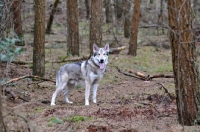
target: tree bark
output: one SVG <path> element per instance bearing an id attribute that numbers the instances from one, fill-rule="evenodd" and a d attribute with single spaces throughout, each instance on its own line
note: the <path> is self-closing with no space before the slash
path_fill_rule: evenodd
<path id="1" fill-rule="evenodd" d="M 140 0 L 134 0 L 134 6 L 132 20 L 131 35 L 129 44 L 129 48 L 128 55 L 131 55 L 136 56 L 137 54 L 137 44 L 138 28 L 140 16 Z"/>
<path id="2" fill-rule="evenodd" d="M 179 122 L 183 125 L 192 125 L 196 122 L 199 122 L 199 110 L 198 108 L 200 105 L 199 81 L 198 64 L 196 56 L 195 38 L 194 36 L 192 24 L 192 14 L 191 4 L 189 0 L 168 0 L 168 9 L 169 21 L 169 25 L 171 28 L 170 33 L 170 37 L 172 53 L 173 70 L 174 76 L 177 107 L 178 114 L 178 118 Z"/>
<path id="3" fill-rule="evenodd" d="M 129 38 L 130 36 L 130 32 L 131 22 L 131 18 L 130 20 L 131 14 L 130 16 L 131 12 L 130 14 L 131 5 L 129 1 L 130 0 L 123 0 L 122 2 L 123 10 L 123 14 L 125 18 L 124 21 L 124 36 L 125 38 Z"/>
<path id="4" fill-rule="evenodd" d="M 2 108 L 2 88 L 0 84 L 0 132 L 2 132 L 6 131 L 5 126 L 3 121 Z M 0 68 L 0 81 L 2 77 L 1 73 L 2 73 Z M 1 66 L 1 62 L 0 60 L 0 64 Z M 0 22 L 1 22 L 1 21 L 0 20 Z"/>
<path id="5" fill-rule="evenodd" d="M 122 15 L 122 6 L 121 8 L 122 2 L 124 0 L 115 0 L 114 4 L 115 2 L 115 8 L 117 19 L 121 19 Z"/>
<path id="6" fill-rule="evenodd" d="M 51 11 L 49 19 L 47 24 L 46 33 L 49 34 L 50 34 L 52 25 L 53 23 L 54 15 L 59 2 L 59 0 L 55 0 L 54 5 L 53 3 L 53 7 Z"/>
<path id="7" fill-rule="evenodd" d="M 112 21 L 112 15 L 111 4 L 111 0 L 105 0 L 105 6 L 106 12 L 105 10 L 106 16 L 106 23 L 111 23 Z"/>
<path id="8" fill-rule="evenodd" d="M 14 44 L 18 46 L 23 46 L 25 45 L 24 41 L 23 32 L 22 26 L 21 13 L 21 0 L 13 0 L 13 2 L 11 6 L 12 7 L 13 17 L 14 30 L 18 37 L 21 41 L 18 41 Z"/>
<path id="9" fill-rule="evenodd" d="M 75 56 L 73 55 L 78 55 L 79 57 L 79 31 L 78 14 L 78 5 L 77 0 L 67 0 L 67 27 L 68 31 L 67 40 L 67 47 L 68 49 L 67 53 L 72 55 Z"/>
<path id="10" fill-rule="evenodd" d="M 92 56 L 93 52 L 93 45 L 94 43 L 98 45 L 100 48 L 102 45 L 102 0 L 92 0 L 91 3 L 91 11 L 90 26 L 90 53 Z"/>
<path id="11" fill-rule="evenodd" d="M 86 19 L 89 20 L 90 16 L 90 5 L 89 7 L 90 3 L 89 5 L 89 0 L 85 0 L 86 13 Z"/>
<path id="12" fill-rule="evenodd" d="M 33 75 L 39 76 L 42 77 L 45 75 L 45 0 L 35 0 L 35 19 L 34 36 L 33 54 Z"/>

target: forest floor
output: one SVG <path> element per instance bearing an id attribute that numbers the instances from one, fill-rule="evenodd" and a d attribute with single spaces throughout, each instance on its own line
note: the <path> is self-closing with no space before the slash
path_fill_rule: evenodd
<path id="1" fill-rule="evenodd" d="M 99 87 L 97 97 L 97 104 L 94 104 L 90 99 L 90 106 L 84 106 L 84 87 L 78 87 L 71 92 L 69 96 L 70 100 L 74 102 L 73 104 L 66 104 L 62 95 L 57 97 L 56 102 L 56 106 L 50 106 L 51 97 L 55 89 L 55 84 L 51 82 L 38 80 L 39 81 L 33 81 L 29 78 L 10 83 L 12 84 L 3 87 L 6 89 L 10 89 L 20 98 L 13 100 L 8 93 L 8 95 L 3 96 L 3 108 L 4 120 L 8 130 L 11 131 L 59 132 L 63 131 L 68 132 L 83 132 L 87 131 L 92 132 L 171 132 L 196 132 L 200 131 L 200 126 L 180 126 L 177 120 L 176 103 L 175 98 L 170 98 L 169 94 L 173 97 L 175 97 L 174 81 L 173 78 L 159 78 L 148 81 L 144 81 L 136 78 L 123 75 L 117 71 L 116 66 L 124 72 L 134 71 L 143 73 L 147 75 L 152 75 L 161 73 L 166 74 L 173 74 L 172 72 L 171 53 L 170 48 L 165 48 L 157 46 L 148 45 L 144 40 L 138 47 L 137 57 L 127 56 L 127 49 L 122 51 L 118 54 L 111 54 L 109 57 L 109 63 L 105 74 Z M 3 77 L 10 79 L 32 74 L 32 64 L 21 65 L 12 63 L 10 64 L 2 64 Z M 46 60 L 50 61 L 63 59 L 66 55 L 65 43 L 54 42 L 54 40 L 48 41 L 48 37 L 53 38 L 52 36 L 47 36 L 45 47 L 46 56 Z M 45 78 L 55 79 L 55 75 L 60 66 L 70 62 L 56 63 L 46 63 L 46 71 Z M 25 52 L 17 58 L 22 61 L 31 61 L 32 57 L 32 47 L 30 43 L 25 46 Z M 167 38 L 158 35 L 156 39 L 163 38 L 163 42 L 167 42 Z M 88 51 L 84 52 L 82 51 L 80 56 L 87 56 Z M 81 48 L 85 51 L 86 46 Z M 166 94 L 165 88 L 168 92 Z M 26 100 L 19 99 L 21 98 Z"/>

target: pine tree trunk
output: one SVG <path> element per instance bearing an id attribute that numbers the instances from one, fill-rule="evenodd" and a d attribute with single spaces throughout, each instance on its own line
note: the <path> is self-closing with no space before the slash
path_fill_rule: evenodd
<path id="1" fill-rule="evenodd" d="M 21 41 L 18 41 L 14 44 L 18 46 L 23 46 L 25 45 L 24 41 L 23 32 L 22 26 L 21 13 L 21 0 L 14 0 L 11 6 L 12 6 L 13 18 L 14 30 L 17 35 Z"/>
<path id="2" fill-rule="evenodd" d="M 90 26 L 90 53 L 92 56 L 93 52 L 93 45 L 94 43 L 98 45 L 100 48 L 102 45 L 102 0 L 92 0 L 91 3 L 91 11 Z"/>
<path id="3" fill-rule="evenodd" d="M 45 74 L 45 41 L 45 0 L 35 0 L 35 18 L 34 37 L 33 54 L 33 75 L 35 75 L 43 77 Z"/>
<path id="4" fill-rule="evenodd" d="M 90 14 L 90 5 L 89 7 L 90 3 L 89 5 L 89 0 L 85 0 L 86 13 L 86 19 L 89 20 Z"/>
<path id="5" fill-rule="evenodd" d="M 132 13 L 130 13 L 131 5 L 129 1 L 127 0 L 123 0 L 122 2 L 123 10 L 123 14 L 125 18 L 124 21 L 124 36 L 125 38 L 129 38 L 130 36 L 130 32 L 131 22 L 131 18 L 130 20 L 131 16 L 130 14 Z"/>
<path id="6" fill-rule="evenodd" d="M 2 88 L 0 84 L 0 132 L 5 132 L 6 131 L 3 120 L 2 109 Z M 2 73 L 0 68 L 0 81 L 2 76 L 1 73 Z M 1 61 L 0 64 L 1 66 Z M 0 20 L 0 22 L 1 22 L 1 21 Z"/>
<path id="7" fill-rule="evenodd" d="M 53 23 L 54 15 L 59 2 L 59 0 L 55 0 L 53 7 L 51 11 L 49 19 L 47 24 L 46 33 L 49 34 L 50 34 L 52 25 Z"/>
<path id="8" fill-rule="evenodd" d="M 138 30 L 140 15 L 140 0 L 134 0 L 134 6 L 132 20 L 131 35 L 129 44 L 129 48 L 128 55 L 131 55 L 136 56 L 137 54 L 137 42 Z"/>
<path id="9" fill-rule="evenodd" d="M 68 28 L 67 42 L 68 54 L 72 54 L 73 56 L 75 55 L 79 55 L 79 28 L 78 24 L 79 26 L 78 19 L 78 5 L 77 0 L 67 0 L 67 30 Z"/>
<path id="10" fill-rule="evenodd" d="M 199 108 L 200 104 L 199 81 L 198 64 L 196 56 L 195 39 L 193 31 L 192 22 L 192 15 L 191 4 L 189 0 L 188 1 L 182 0 L 168 0 L 169 25 L 171 28 L 170 36 L 172 53 L 173 68 L 174 76 L 177 107 L 178 114 L 178 118 L 179 122 L 183 125 L 192 125 L 197 121 Z"/>
<path id="11" fill-rule="evenodd" d="M 123 0 L 115 0 L 115 8 L 117 19 L 121 19 L 122 15 L 122 7 L 121 7 Z"/>
<path id="12" fill-rule="evenodd" d="M 105 0 L 105 6 L 106 12 L 105 10 L 106 14 L 105 12 L 106 16 L 106 23 L 111 23 L 112 21 L 112 15 L 111 4 L 111 0 Z"/>

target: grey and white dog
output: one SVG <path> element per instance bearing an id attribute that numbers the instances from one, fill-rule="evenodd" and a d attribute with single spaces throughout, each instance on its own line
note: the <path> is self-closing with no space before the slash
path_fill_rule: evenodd
<path id="1" fill-rule="evenodd" d="M 77 84 L 81 84 L 86 86 L 85 91 L 85 105 L 89 105 L 89 102 L 90 88 L 93 88 L 93 103 L 97 103 L 96 98 L 97 93 L 97 89 L 99 85 L 99 83 L 103 76 L 106 69 L 106 65 L 108 64 L 109 44 L 107 43 L 104 48 L 99 48 L 95 43 L 93 46 L 93 50 L 94 54 L 91 57 L 91 58 L 82 62 L 78 62 L 62 65 L 64 66 L 61 66 L 56 76 L 56 90 L 52 96 L 51 105 L 51 106 L 55 105 L 55 100 L 57 95 L 62 91 L 64 91 L 65 101 L 68 103 L 74 103 L 70 101 L 69 100 L 67 96 L 71 89 L 72 90 Z"/>

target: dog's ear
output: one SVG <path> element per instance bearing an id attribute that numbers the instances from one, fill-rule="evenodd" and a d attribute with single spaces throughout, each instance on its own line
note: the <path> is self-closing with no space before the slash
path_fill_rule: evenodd
<path id="1" fill-rule="evenodd" d="M 98 51 L 99 49 L 99 48 L 94 42 L 93 47 L 93 51 L 94 53 Z"/>
<path id="2" fill-rule="evenodd" d="M 109 51 L 109 43 L 106 43 L 105 47 L 104 48 L 108 53 Z"/>

